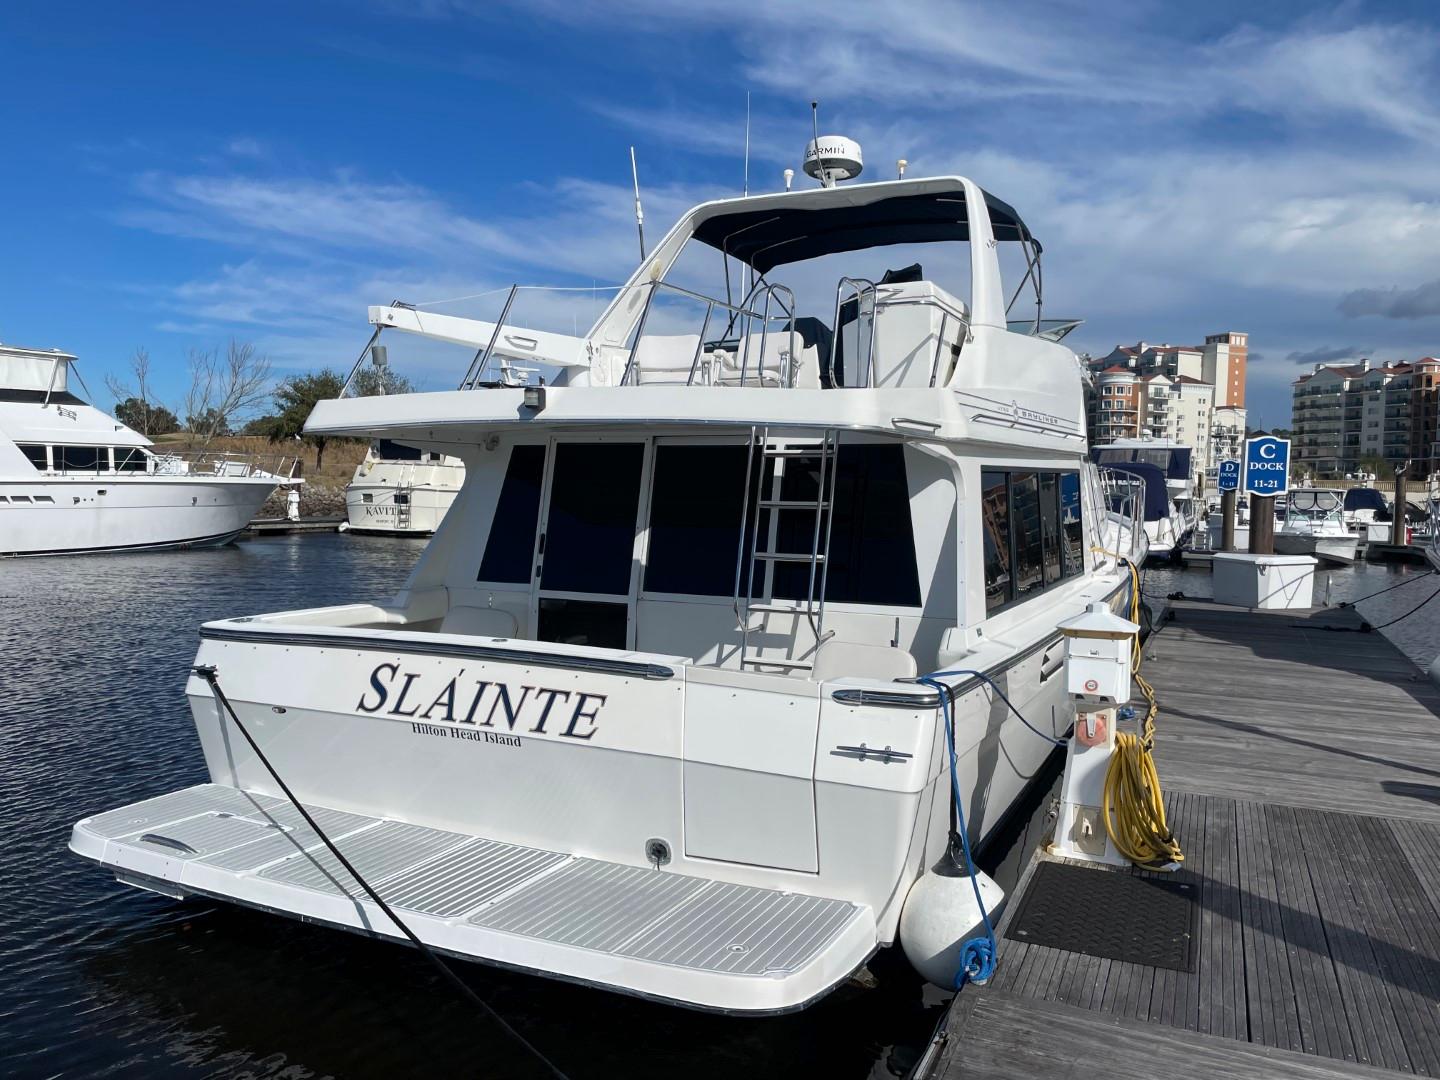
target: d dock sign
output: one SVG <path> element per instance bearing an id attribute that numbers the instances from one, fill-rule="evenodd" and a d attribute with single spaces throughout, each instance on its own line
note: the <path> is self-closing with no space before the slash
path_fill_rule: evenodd
<path id="1" fill-rule="evenodd" d="M 1243 490 L 1248 494 L 1265 497 L 1272 497 L 1284 494 L 1288 491 L 1288 465 L 1290 453 L 1290 444 L 1288 440 L 1272 436 L 1263 436 L 1246 440 Z"/>
<path id="2" fill-rule="evenodd" d="M 1238 490 L 1241 474 L 1241 461 L 1234 459 L 1221 460 L 1218 466 L 1217 481 L 1218 490 L 1222 492 Z"/>

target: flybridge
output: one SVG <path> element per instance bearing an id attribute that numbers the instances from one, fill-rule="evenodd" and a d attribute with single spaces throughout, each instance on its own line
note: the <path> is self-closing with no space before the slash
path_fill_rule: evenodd
<path id="1" fill-rule="evenodd" d="M 389 359 L 373 349 L 383 331 L 398 331 L 474 350 L 456 385 L 462 389 L 548 384 L 601 386 L 662 385 L 809 388 L 939 387 L 947 384 L 964 347 L 979 324 L 1056 341 L 1074 324 L 1040 319 L 1040 245 L 1013 207 L 959 176 L 793 191 L 701 204 L 684 215 L 621 287 L 608 290 L 609 303 L 586 335 L 559 333 L 522 324 L 522 311 L 576 292 L 516 286 L 507 291 L 494 320 L 467 318 L 399 303 L 369 309 L 375 335 L 353 368 L 346 392 L 364 382 L 364 365 L 385 366 Z M 970 298 L 926 275 L 920 263 L 879 274 L 842 276 L 820 310 L 805 310 L 793 287 L 767 276 L 781 267 L 846 253 L 954 242 L 970 245 Z M 726 272 L 723 290 L 695 288 L 680 260 L 692 241 L 719 251 Z M 1026 272 L 1007 305 L 992 242 L 1016 243 L 1024 253 Z M 1011 320 L 1010 310 L 1027 284 L 1035 296 L 1035 318 Z M 737 291 L 731 272 L 732 262 L 749 285 Z"/>

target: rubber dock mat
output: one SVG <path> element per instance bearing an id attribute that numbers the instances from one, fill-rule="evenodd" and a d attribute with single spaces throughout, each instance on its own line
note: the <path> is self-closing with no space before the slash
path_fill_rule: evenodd
<path id="1" fill-rule="evenodd" d="M 1055 948 L 1118 961 L 1187 972 L 1195 971 L 1194 944 L 1197 932 L 1197 891 L 1193 883 L 1055 862 L 1044 862 L 1038 865 L 1004 936 L 1018 942 Z"/>

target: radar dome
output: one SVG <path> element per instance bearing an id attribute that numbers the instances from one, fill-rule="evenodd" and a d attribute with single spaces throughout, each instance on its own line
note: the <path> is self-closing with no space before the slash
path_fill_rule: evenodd
<path id="1" fill-rule="evenodd" d="M 811 141 L 806 148 L 803 164 L 804 172 L 813 178 L 819 179 L 827 186 L 833 185 L 836 181 L 852 179 L 860 174 L 863 168 L 861 146 L 853 140 L 839 135 L 827 135 Z"/>

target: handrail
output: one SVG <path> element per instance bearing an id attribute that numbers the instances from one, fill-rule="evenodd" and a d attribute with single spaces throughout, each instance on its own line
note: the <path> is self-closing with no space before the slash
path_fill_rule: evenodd
<path id="1" fill-rule="evenodd" d="M 706 313 L 687 383 L 692 386 L 704 352 L 705 340 L 704 336 L 715 308 L 720 308 L 733 313 L 746 323 L 751 320 L 759 321 L 762 328 L 762 338 L 760 364 L 763 372 L 764 348 L 769 322 L 781 317 L 770 314 L 771 298 L 782 292 L 789 297 L 788 305 L 781 301 L 784 318 L 793 323 L 795 303 L 793 291 L 783 284 L 765 284 L 754 289 L 746 301 L 752 302 L 762 295 L 766 297 L 765 309 L 757 311 L 753 308 L 720 300 L 666 281 L 650 282 L 650 287 L 634 333 L 625 368 L 618 385 L 623 386 L 631 383 L 632 374 L 638 384 L 637 360 L 639 348 L 657 292 L 662 288 L 705 304 Z M 741 385 L 746 381 L 750 345 L 748 332 L 743 342 Z"/>
<path id="2" fill-rule="evenodd" d="M 867 354 L 867 386 L 874 389 L 874 354 L 877 302 L 877 286 L 872 280 L 848 277 L 840 278 L 837 287 L 829 368 L 832 385 L 841 386 L 845 384 L 836 381 L 836 360 L 842 333 L 840 314 L 843 304 L 842 295 L 847 286 L 854 291 L 856 303 L 857 351 L 856 364 L 859 360 L 859 322 L 862 299 L 867 291 L 871 297 L 870 331 Z"/>

